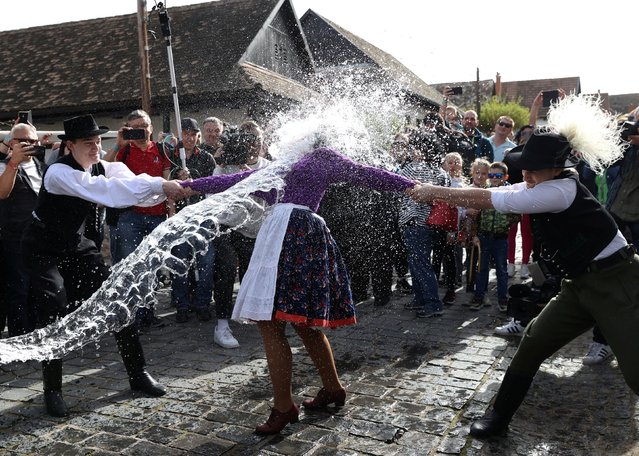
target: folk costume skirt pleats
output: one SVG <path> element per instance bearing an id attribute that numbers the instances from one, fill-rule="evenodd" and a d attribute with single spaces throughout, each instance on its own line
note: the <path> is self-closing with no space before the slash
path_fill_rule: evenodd
<path id="1" fill-rule="evenodd" d="M 356 323 L 355 309 L 350 290 L 350 282 L 347 270 L 338 248 L 323 219 L 309 209 L 302 206 L 287 204 L 278 204 L 264 222 L 257 237 L 255 250 L 247 272 L 242 282 L 232 317 L 240 321 L 270 320 L 274 319 L 288 321 L 296 324 L 317 327 L 335 327 L 348 325 Z M 280 252 L 277 261 L 274 265 L 274 252 Z"/>

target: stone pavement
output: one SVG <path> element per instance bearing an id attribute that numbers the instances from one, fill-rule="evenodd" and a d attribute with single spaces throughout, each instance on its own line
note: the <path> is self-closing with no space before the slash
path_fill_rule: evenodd
<path id="1" fill-rule="evenodd" d="M 254 427 L 268 417 L 271 393 L 261 341 L 256 326 L 232 324 L 242 348 L 228 351 L 213 345 L 213 322 L 199 323 L 193 315 L 189 323 L 177 324 L 168 303 L 168 289 L 159 291 L 161 323 L 141 335 L 152 374 L 166 385 L 169 393 L 161 398 L 146 398 L 130 390 L 113 338 L 109 336 L 65 358 L 63 392 L 72 413 L 67 419 L 52 418 L 44 414 L 39 362 L 8 364 L 0 368 L 0 454 L 5 455 L 438 455 L 639 455 L 639 409 L 635 395 L 625 384 L 615 361 L 588 368 L 580 362 L 590 342 L 590 334 L 583 335 L 544 364 L 505 438 L 485 442 L 468 437 L 469 420 L 482 414 L 492 399 L 518 341 L 493 336 L 493 328 L 507 320 L 493 305 L 475 313 L 460 304 L 472 297 L 462 291 L 443 317 L 417 320 L 404 306 L 411 298 L 397 293 L 386 307 L 374 307 L 371 299 L 358 305 L 359 322 L 356 326 L 328 331 L 342 379 L 348 391 L 347 404 L 333 414 L 323 412 L 301 413 L 300 422 L 289 426 L 279 436 L 263 437 L 253 434 Z M 316 393 L 320 381 L 297 336 L 289 329 L 294 355 L 294 392 L 297 402 Z"/>

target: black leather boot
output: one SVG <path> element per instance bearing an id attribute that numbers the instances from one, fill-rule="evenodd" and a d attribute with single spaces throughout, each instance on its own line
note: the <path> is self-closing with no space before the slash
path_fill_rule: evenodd
<path id="1" fill-rule="evenodd" d="M 513 373 L 507 370 L 495 400 L 492 411 L 488 412 L 481 418 L 472 423 L 470 430 L 471 435 L 478 438 L 485 438 L 505 434 L 512 417 L 522 402 L 532 382 L 533 378 Z"/>
<path id="2" fill-rule="evenodd" d="M 137 332 L 132 325 L 125 328 L 121 331 L 115 334 L 116 339 L 129 379 L 130 386 L 134 390 L 140 391 L 150 396 L 159 397 L 167 393 L 164 387 L 153 378 L 145 369 L 145 361 L 142 347 Z"/>
<path id="3" fill-rule="evenodd" d="M 47 413 L 52 416 L 59 417 L 63 417 L 68 415 L 68 409 L 61 392 L 62 382 L 62 359 L 55 359 L 48 361 L 43 361 L 42 364 L 44 395 Z"/>

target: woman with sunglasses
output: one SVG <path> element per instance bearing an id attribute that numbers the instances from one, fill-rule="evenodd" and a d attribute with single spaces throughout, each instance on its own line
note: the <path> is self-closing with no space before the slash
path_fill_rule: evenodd
<path id="1" fill-rule="evenodd" d="M 531 213 L 533 232 L 544 267 L 553 274 L 564 276 L 560 291 L 526 327 L 522 340 L 507 370 L 491 411 L 471 425 L 470 434 L 476 437 L 484 438 L 505 433 L 513 416 L 523 401 L 537 371 L 544 361 L 569 342 L 597 324 L 611 346 L 626 382 L 639 395 L 639 332 L 635 331 L 639 324 L 639 258 L 619 230 L 613 218 L 579 180 L 573 168 L 580 159 L 586 161 L 593 170 L 600 171 L 623 155 L 624 150 L 615 118 L 600 108 L 601 99 L 591 96 L 569 95 L 549 109 L 547 127 L 537 129 L 525 145 L 512 152 L 514 161 L 523 171 L 524 182 L 494 189 L 459 189 L 422 185 L 409 192 L 418 202 L 428 202 L 435 199 L 478 208 L 493 208 L 506 213 Z"/>

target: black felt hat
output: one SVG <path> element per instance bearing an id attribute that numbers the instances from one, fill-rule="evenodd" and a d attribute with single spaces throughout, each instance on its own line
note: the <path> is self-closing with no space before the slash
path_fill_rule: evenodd
<path id="1" fill-rule="evenodd" d="M 508 154 L 510 165 L 522 170 L 537 170 L 555 168 L 566 168 L 575 166 L 579 160 L 572 154 L 572 147 L 566 137 L 562 135 L 537 129 L 525 144 L 516 147 L 510 150 Z"/>
<path id="2" fill-rule="evenodd" d="M 98 126 L 91 114 L 79 116 L 64 120 L 64 134 L 58 135 L 58 138 L 62 140 L 70 140 L 86 138 L 101 135 L 109 131 L 109 128 L 104 126 Z"/>

